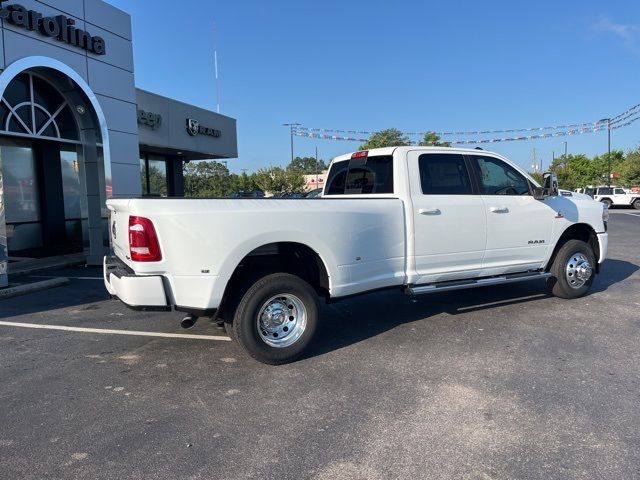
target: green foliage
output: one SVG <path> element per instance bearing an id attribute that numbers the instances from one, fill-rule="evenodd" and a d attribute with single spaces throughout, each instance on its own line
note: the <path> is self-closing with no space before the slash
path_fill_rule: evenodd
<path id="1" fill-rule="evenodd" d="M 448 142 L 440 142 L 441 137 L 434 132 L 428 132 L 424 134 L 423 140 L 420 143 L 421 146 L 440 146 L 449 147 L 452 145 Z"/>
<path id="2" fill-rule="evenodd" d="M 313 174 L 320 173 L 328 168 L 323 160 L 321 159 L 316 160 L 314 157 L 295 157 L 293 161 L 288 165 L 287 169 L 298 172 L 304 175 L 309 174 Z"/>
<path id="3" fill-rule="evenodd" d="M 365 143 L 359 146 L 360 150 L 367 150 L 377 148 L 396 146 L 406 146 L 411 144 L 410 139 L 399 130 L 395 128 L 388 129 L 373 133 Z"/>
<path id="4" fill-rule="evenodd" d="M 556 173 L 560 187 L 566 189 L 573 189 L 590 185 L 606 185 L 608 173 L 608 155 L 596 156 L 591 159 L 582 154 L 557 157 L 551 165 L 550 170 Z M 626 162 L 625 154 L 621 151 L 611 151 L 611 168 L 613 172 L 620 171 Z"/>
<path id="5" fill-rule="evenodd" d="M 270 167 L 258 170 L 255 174 L 255 182 L 258 187 L 265 192 L 268 192 L 275 195 L 287 193 L 303 192 L 304 182 L 304 178 L 302 173 L 293 169 L 284 169 L 280 167 Z"/>
<path id="6" fill-rule="evenodd" d="M 629 152 L 620 168 L 621 179 L 621 183 L 626 186 L 636 186 L 640 185 L 640 149 L 636 149 L 636 150 Z"/>
<path id="7" fill-rule="evenodd" d="M 183 168 L 185 197 L 226 197 L 233 191 L 231 186 L 232 180 L 228 169 L 224 164 L 213 161 L 200 161 L 186 163 Z"/>
<path id="8" fill-rule="evenodd" d="M 529 174 L 539 185 L 543 185 L 543 173 L 539 172 L 529 172 Z"/>

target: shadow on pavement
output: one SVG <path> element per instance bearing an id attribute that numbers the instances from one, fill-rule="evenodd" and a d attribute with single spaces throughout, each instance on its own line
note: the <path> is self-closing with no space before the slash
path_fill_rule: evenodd
<path id="1" fill-rule="evenodd" d="M 101 268 L 82 268 L 57 270 L 37 273 L 31 277 L 27 277 L 29 281 L 41 280 L 54 277 L 70 277 L 71 283 L 65 286 L 57 287 L 42 291 L 2 300 L 0 300 L 0 319 L 8 318 L 46 312 L 67 307 L 76 307 L 80 310 L 94 310 L 99 309 L 98 303 L 110 298 L 101 279 Z M 97 280 L 87 280 L 91 277 L 97 277 Z"/>
<path id="2" fill-rule="evenodd" d="M 601 292 L 606 290 L 611 286 L 624 280 L 625 280 L 635 273 L 640 267 L 633 263 L 626 261 L 615 259 L 606 259 L 601 268 L 601 273 L 596 278 L 592 292 Z"/>
<path id="3" fill-rule="evenodd" d="M 500 287 L 486 287 L 420 296 L 412 301 L 399 290 L 393 290 L 373 293 L 331 304 L 323 308 L 322 317 L 322 329 L 314 346 L 306 357 L 320 355 L 376 336 L 403 324 L 429 318 L 442 313 L 454 315 L 492 309 L 497 307 L 519 305 L 523 307 L 534 306 L 536 301 L 546 298 L 552 297 L 544 282 L 534 281 Z M 640 267 L 632 263 L 622 260 L 610 259 L 605 262 L 590 293 L 601 292 L 633 275 Z"/>

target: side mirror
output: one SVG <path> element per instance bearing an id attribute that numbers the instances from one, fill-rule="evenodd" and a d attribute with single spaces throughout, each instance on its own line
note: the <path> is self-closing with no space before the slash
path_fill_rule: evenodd
<path id="1" fill-rule="evenodd" d="M 543 187 L 533 187 L 533 196 L 535 200 L 543 200 L 545 196 L 544 193 L 545 191 Z"/>
<path id="2" fill-rule="evenodd" d="M 548 172 L 543 174 L 543 180 L 544 196 L 556 196 L 559 194 L 558 183 L 557 177 L 555 173 L 551 172 Z"/>

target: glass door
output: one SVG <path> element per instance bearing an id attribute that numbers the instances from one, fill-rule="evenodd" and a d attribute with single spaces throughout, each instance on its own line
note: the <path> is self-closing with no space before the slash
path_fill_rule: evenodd
<path id="1" fill-rule="evenodd" d="M 28 256 L 30 250 L 39 248 L 43 246 L 42 238 L 41 209 L 37 177 L 35 156 L 31 143 L 27 141 L 0 139 L 0 169 L 2 170 L 7 241 L 9 255 L 18 256 Z"/>

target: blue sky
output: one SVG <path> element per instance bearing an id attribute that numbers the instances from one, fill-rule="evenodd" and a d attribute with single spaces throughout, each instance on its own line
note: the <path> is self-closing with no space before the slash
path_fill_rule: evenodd
<path id="1" fill-rule="evenodd" d="M 640 101 L 640 2 L 620 1 L 456 2 L 388 1 L 328 1 L 317 3 L 285 1 L 225 1 L 109 0 L 133 16 L 136 86 L 213 110 L 216 104 L 213 68 L 214 29 L 216 25 L 222 113 L 238 119 L 239 158 L 228 163 L 233 171 L 288 164 L 290 151 L 288 131 L 280 125 L 285 122 L 300 122 L 309 127 L 372 130 L 395 127 L 404 131 L 493 129 L 540 126 L 594 121 L 621 112 Z M 565 139 L 570 153 L 600 154 L 606 151 L 606 132 L 562 138 L 491 145 L 490 149 L 505 155 L 528 169 L 534 146 L 547 166 L 554 149 L 560 155 Z M 321 159 L 358 149 L 358 143 L 295 138 L 295 155 L 313 155 L 317 145 Z M 612 133 L 612 148 L 634 149 L 640 142 L 640 122 Z"/>

